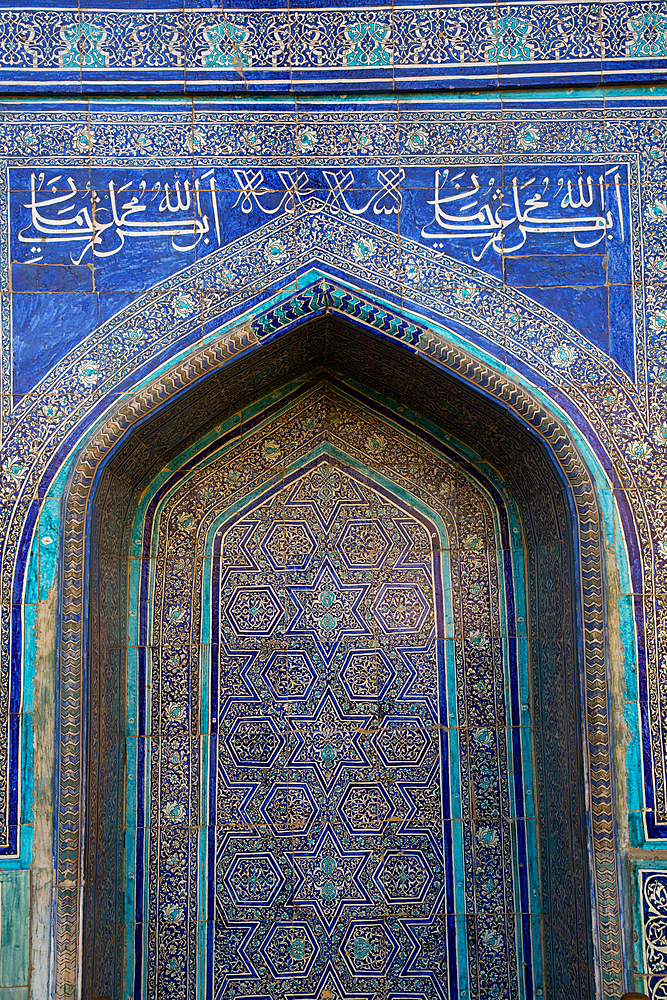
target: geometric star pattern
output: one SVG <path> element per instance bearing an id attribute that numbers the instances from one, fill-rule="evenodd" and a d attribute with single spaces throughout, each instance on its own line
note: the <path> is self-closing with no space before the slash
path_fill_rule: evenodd
<path id="1" fill-rule="evenodd" d="M 312 715 L 290 715 L 290 744 L 293 748 L 288 764 L 295 769 L 309 769 L 315 773 L 323 788 L 328 791 L 346 767 L 371 767 L 371 762 L 364 748 L 364 743 L 371 716 L 345 714 L 339 707 L 332 692 L 328 690 L 323 696 Z"/>
<path id="2" fill-rule="evenodd" d="M 392 993 L 430 996 L 440 990 L 412 957 L 414 973 L 406 977 L 406 962 L 415 950 L 413 931 L 400 921 L 427 917 L 442 908 L 444 886 L 441 764 L 435 632 L 436 621 L 430 533 L 395 502 L 331 463 L 321 462 L 304 470 L 295 483 L 269 494 L 228 530 L 221 528 L 218 613 L 212 636 L 220 652 L 213 663 L 226 671 L 219 681 L 217 755 L 219 816 L 229 816 L 226 827 L 216 822 L 215 911 L 231 924 L 262 916 L 262 928 L 254 931 L 252 951 L 239 947 L 237 963 L 247 959 L 256 971 L 258 951 L 271 978 L 303 982 L 303 996 L 314 994 L 316 981 L 340 999 L 360 993 L 351 985 L 393 975 Z"/>
<path id="3" fill-rule="evenodd" d="M 316 912 L 326 930 L 330 932 L 347 904 L 371 903 L 371 898 L 362 878 L 364 868 L 371 855 L 371 851 L 347 851 L 343 849 L 335 832 L 326 827 L 311 851 L 291 854 L 295 877 L 293 903 L 300 909 L 309 906 Z"/>
<path id="4" fill-rule="evenodd" d="M 329 963 L 341 966 L 330 986 L 349 995 L 348 977 L 363 979 L 386 975 L 398 950 L 406 944 L 405 931 L 397 936 L 378 915 L 378 907 L 406 914 L 429 912 L 442 890 L 441 828 L 432 823 L 401 830 L 418 810 L 416 789 L 432 780 L 440 818 L 439 732 L 432 724 L 433 709 L 401 697 L 417 676 L 416 657 L 432 658 L 435 614 L 429 540 L 421 523 L 412 521 L 406 511 L 336 466 L 320 462 L 287 488 L 272 494 L 226 532 L 221 528 L 218 619 L 213 625 L 220 667 L 217 747 L 219 815 L 231 817 L 225 829 L 216 823 L 216 909 L 229 921 L 245 920 L 253 913 L 269 916 L 253 937 L 274 980 L 320 977 Z M 419 542 L 421 560 L 412 553 Z"/>
<path id="5" fill-rule="evenodd" d="M 223 461 L 199 482 L 197 503 L 209 502 L 245 474 L 259 475 L 265 462 L 264 493 L 228 521 L 220 520 L 212 538 L 210 658 L 210 733 L 202 745 L 207 755 L 209 782 L 200 785 L 211 826 L 197 830 L 189 799 L 175 786 L 165 804 L 174 833 L 198 838 L 200 858 L 207 851 L 208 882 L 199 884 L 214 924 L 207 961 L 215 996 L 277 997 L 324 998 L 418 997 L 433 1000 L 448 986 L 449 972 L 437 984 L 416 957 L 414 922 L 462 911 L 453 900 L 450 763 L 440 756 L 447 739 L 437 722 L 449 716 L 436 662 L 442 613 L 440 570 L 434 575 L 438 531 L 401 495 L 323 454 L 306 455 L 299 471 L 284 479 L 277 465 L 301 425 L 310 433 L 337 420 L 329 409 L 325 419 L 311 405 L 308 413 L 259 436 L 255 460 L 248 455 L 234 475 Z M 388 430 L 354 419 L 347 425 L 370 455 L 389 447 Z M 197 898 L 161 907 L 186 934 Z M 170 600 L 172 635 L 187 614 L 184 598 Z M 491 826 L 477 855 L 490 865 L 497 836 Z M 428 948 L 447 965 L 453 944 L 443 936 Z M 173 521 L 192 531 L 192 505 Z M 170 717 L 187 719 L 174 696 L 169 703 Z M 482 635 L 475 656 L 485 658 Z M 410 463 L 397 460 L 396 475 Z"/>

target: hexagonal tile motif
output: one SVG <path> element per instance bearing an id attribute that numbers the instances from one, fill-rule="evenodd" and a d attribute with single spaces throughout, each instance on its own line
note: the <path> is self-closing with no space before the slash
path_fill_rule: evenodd
<path id="1" fill-rule="evenodd" d="M 316 672 L 307 653 L 301 650 L 291 650 L 284 652 L 276 652 L 271 655 L 263 670 L 263 676 L 277 700 L 302 700 L 307 698 L 316 678 Z"/>
<path id="2" fill-rule="evenodd" d="M 397 903 L 402 902 L 406 903 L 419 902 L 423 897 L 433 877 L 420 850 L 387 853 L 376 873 L 375 881 L 384 893 L 388 901 Z"/>
<path id="3" fill-rule="evenodd" d="M 347 524 L 341 536 L 337 546 L 347 565 L 352 569 L 363 569 L 381 566 L 391 547 L 391 540 L 380 522 L 371 520 L 354 520 Z"/>
<path id="4" fill-rule="evenodd" d="M 277 835 L 282 836 L 290 836 L 303 834 L 307 832 L 317 811 L 317 806 L 307 786 L 303 784 L 279 784 L 273 788 L 261 808 L 262 813 L 268 821 Z"/>
<path id="5" fill-rule="evenodd" d="M 236 764 L 242 767 L 267 767 L 272 764 L 284 743 L 284 738 L 277 730 L 271 719 L 239 717 L 224 740 Z"/>
<path id="6" fill-rule="evenodd" d="M 348 653 L 341 672 L 341 679 L 350 697 L 354 700 L 377 700 L 382 698 L 386 693 L 388 687 L 395 676 L 394 669 L 385 654 L 380 649 L 355 649 Z"/>
<path id="7" fill-rule="evenodd" d="M 283 881 L 283 876 L 274 858 L 267 854 L 240 854 L 235 857 L 225 880 L 231 897 L 238 905 L 255 907 L 269 905 L 275 896 Z"/>
<path id="8" fill-rule="evenodd" d="M 385 763 L 390 766 L 419 765 L 422 761 L 430 743 L 429 734 L 419 718 L 407 716 L 387 716 L 376 736 L 376 746 Z"/>
<path id="9" fill-rule="evenodd" d="M 277 598 L 270 587 L 262 587 L 254 588 L 238 588 L 227 605 L 226 612 L 238 636 L 258 636 L 271 634 L 281 616 L 283 611 Z"/>
<path id="10" fill-rule="evenodd" d="M 342 943 L 341 952 L 353 976 L 376 976 L 384 973 L 397 952 L 398 946 L 388 927 L 381 921 L 353 921 Z"/>
<path id="11" fill-rule="evenodd" d="M 348 788 L 339 806 L 339 811 L 353 833 L 369 834 L 381 832 L 393 810 L 390 800 L 381 786 L 374 784 L 355 784 Z"/>
<path id="12" fill-rule="evenodd" d="M 278 978 L 300 977 L 307 975 L 318 949 L 316 941 L 307 924 L 299 922 L 289 923 L 279 923 L 274 925 L 260 950 L 264 956 L 273 974 Z"/>
<path id="13" fill-rule="evenodd" d="M 317 547 L 316 541 L 306 522 L 294 520 L 274 523 L 267 534 L 262 544 L 262 548 L 275 569 L 305 569 Z"/>
<path id="14" fill-rule="evenodd" d="M 390 633 L 411 633 L 418 632 L 423 625 L 429 610 L 429 603 L 417 585 L 409 584 L 389 584 L 382 587 L 375 602 L 374 610 L 379 623 Z"/>

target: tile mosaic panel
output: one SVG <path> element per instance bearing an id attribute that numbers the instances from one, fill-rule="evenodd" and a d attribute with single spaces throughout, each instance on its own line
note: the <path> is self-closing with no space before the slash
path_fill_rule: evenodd
<path id="1" fill-rule="evenodd" d="M 147 826 L 136 861 L 130 857 L 126 885 L 138 884 L 142 867 L 149 896 L 135 899 L 146 926 L 135 946 L 136 963 L 145 955 L 145 995 L 186 996 L 214 996 L 318 996 L 324 987 L 345 995 L 372 995 L 375 989 L 430 996 L 525 996 L 540 988 L 539 943 L 529 944 L 539 909 L 522 913 L 526 900 L 538 901 L 535 829 L 523 803 L 532 801 L 528 712 L 522 729 L 512 730 L 504 689 L 523 685 L 513 616 L 515 599 L 504 591 L 501 541 L 489 502 L 469 478 L 377 416 L 326 388 L 317 388 L 192 472 L 161 482 L 162 502 L 153 527 L 139 529 L 156 570 L 137 590 L 136 623 L 153 652 L 146 711 L 152 736 L 145 777 Z M 129 967 L 129 984 L 141 973 Z"/>
<path id="2" fill-rule="evenodd" d="M 9 233 L 1 262 L 3 347 L 2 405 L 3 703 L 6 853 L 19 854 L 20 605 L 25 561 L 38 507 L 57 470 L 93 424 L 182 351 L 215 342 L 238 323 L 234 349 L 266 341 L 312 314 L 342 315 L 454 371 L 469 351 L 466 377 L 519 411 L 527 389 L 526 413 L 562 418 L 566 478 L 579 448 L 597 479 L 605 518 L 613 492 L 624 535 L 609 529 L 621 560 L 630 552 L 633 574 L 622 593 L 637 622 L 625 635 L 631 658 L 636 635 L 643 748 L 642 801 L 631 804 L 633 844 L 658 841 L 667 830 L 661 645 L 667 521 L 660 459 L 665 445 L 664 382 L 665 204 L 663 94 L 628 97 L 621 92 L 598 103 L 591 95 L 498 103 L 433 101 L 289 102 L 151 105 L 7 105 L 2 122 L 2 233 Z M 606 750 L 588 758 L 603 794 L 594 801 L 594 851 L 601 850 L 596 879 L 609 869 L 609 756 Z M 71 726 L 60 802 L 70 830 L 77 830 L 80 782 L 80 714 Z M 596 695 L 584 706 L 590 739 L 606 725 L 606 697 Z M 602 622 L 601 582 L 580 588 L 589 621 Z M 606 691 L 600 641 L 586 645 L 588 675 Z M 78 845 L 62 843 L 62 899 L 66 898 Z M 151 225 L 138 240 L 131 226 L 143 211 Z M 79 241 L 58 229 L 59 221 L 86 237 Z M 156 237 L 153 228 L 168 218 L 177 221 Z M 612 929 L 604 945 L 610 955 L 619 936 Z M 66 258 L 58 245 L 59 233 L 72 245 Z M 493 208 L 496 186 L 508 214 Z M 536 234 L 531 226 L 537 219 L 549 232 Z M 94 181 L 86 192 L 82 170 Z"/>
<path id="3" fill-rule="evenodd" d="M 634 988 L 658 1000 L 664 998 L 667 987 L 667 971 L 665 934 L 667 873 L 664 859 L 654 852 L 653 856 L 635 857 L 629 863 L 629 873 L 633 888 L 632 901 L 632 924 L 628 931 L 632 934 L 634 953 Z"/>
<path id="4" fill-rule="evenodd" d="M 523 454 L 522 467 L 531 471 L 531 483 L 516 482 L 520 496 L 523 489 L 529 495 L 526 528 L 530 550 L 536 545 L 552 547 L 559 534 L 553 528 L 566 522 L 566 508 L 558 504 L 558 487 L 541 479 L 548 470 L 538 451 L 528 445 L 516 425 L 510 432 L 510 440 L 505 440 L 506 430 L 497 412 L 485 411 L 480 402 L 455 385 L 434 381 L 429 369 L 409 372 L 403 350 L 386 346 L 382 354 L 369 353 L 368 344 L 355 341 L 351 330 L 321 322 L 300 327 L 263 347 L 260 355 L 251 353 L 216 378 L 214 392 L 202 381 L 169 415 L 154 418 L 151 426 L 119 453 L 110 466 L 119 478 L 110 504 L 104 497 L 113 495 L 104 488 L 95 507 L 102 518 L 100 527 L 108 541 L 108 521 L 114 522 L 125 503 L 129 475 L 140 485 L 150 468 L 159 469 L 166 461 L 174 440 L 192 438 L 193 419 L 204 427 L 220 423 L 219 408 L 222 402 L 233 410 L 237 400 L 241 404 L 250 383 L 259 392 L 290 377 L 290 372 L 316 370 L 325 356 L 337 367 L 349 365 L 356 374 L 374 372 L 383 391 L 390 385 L 402 398 L 408 387 L 422 386 L 424 394 L 419 406 L 428 410 L 437 400 L 448 400 L 441 412 L 433 415 L 436 427 L 454 421 L 457 430 L 486 429 L 491 435 L 487 444 L 477 439 L 477 448 L 508 457 L 508 482 L 514 483 L 516 457 Z M 589 934 L 587 924 L 585 831 L 582 814 L 577 815 L 576 802 L 583 786 L 577 766 L 577 756 L 565 753 L 563 749 L 578 739 L 579 720 L 567 718 L 576 704 L 576 678 L 567 676 L 575 662 L 566 625 L 572 614 L 558 589 L 569 586 L 570 575 L 567 552 L 561 545 L 556 565 L 562 570 L 562 579 L 554 571 L 553 559 L 547 559 L 544 571 L 548 576 L 549 606 L 541 609 L 533 624 L 537 631 L 557 637 L 557 644 L 536 657 L 536 662 L 548 656 L 549 664 L 540 677 L 541 665 L 534 679 L 539 718 L 546 736 L 536 735 L 538 761 L 544 757 L 547 769 L 540 787 L 541 821 L 549 845 L 557 845 L 558 858 L 544 858 L 543 885 L 549 908 L 544 928 L 549 974 L 557 990 L 566 981 L 583 996 L 590 995 L 585 953 Z M 135 421 L 150 399 L 155 402 L 192 376 L 199 377 L 204 370 L 216 370 L 221 360 L 243 344 L 228 344 L 194 359 L 193 365 L 175 371 L 166 383 L 156 383 L 145 398 L 139 397 L 122 410 L 120 425 L 108 424 L 99 445 L 107 449 L 115 434 L 111 426 L 121 427 Z M 96 975 L 91 992 L 112 992 L 113 969 Z M 74 526 L 86 504 L 79 498 L 70 509 L 73 542 L 80 534 Z M 607 885 L 609 867 L 599 835 L 595 843 L 600 861 L 600 873 Z M 601 760 L 599 754 L 596 763 L 598 801 L 604 807 Z M 92 683 L 95 692 L 108 685 L 107 670 L 103 670 Z M 591 510 L 583 481 L 576 486 L 585 508 Z M 541 569 L 531 585 L 539 606 Z M 105 736 L 96 744 L 92 733 L 91 761 L 95 760 Z M 84 471 L 94 459 L 94 452 L 84 460 L 82 487 L 89 476 Z M 128 753 L 128 769 L 134 774 L 139 751 L 133 757 Z M 135 710 L 128 722 L 133 725 L 143 714 Z M 595 538 L 594 525 L 589 521 L 586 537 Z M 594 561 L 589 563 L 587 578 L 594 580 Z M 574 868 L 563 867 L 564 857 L 573 858 Z M 220 429 L 214 430 L 212 443 L 217 445 Z M 398 389 L 397 378 L 406 379 L 405 388 Z M 543 416 L 536 412 L 536 426 L 543 424 Z M 100 954 L 93 948 L 88 953 L 96 961 Z M 515 719 L 520 718 L 518 701 L 513 710 Z M 252 411 L 245 407 L 244 421 L 249 420 Z M 98 656 L 92 649 L 91 662 L 94 667 Z M 109 927 L 103 929 L 107 941 L 112 934 Z M 460 424 L 455 414 L 468 415 Z M 106 616 L 114 605 L 106 601 Z M 88 866 L 96 860 L 88 852 Z M 94 914 L 95 902 L 93 897 L 89 911 Z M 287 320 L 294 304 L 282 316 Z M 94 883 L 92 875 L 86 880 L 89 887 Z M 139 655 L 138 670 L 145 669 Z M 571 789 L 564 802 L 563 789 Z M 537 568 L 531 566 L 531 577 L 535 577 Z M 102 702 L 112 700 L 101 693 Z M 563 456 L 566 467 L 573 464 Z M 405 426 L 413 433 L 412 422 Z M 74 576 L 70 586 L 76 591 Z M 540 690 L 545 687 L 544 702 Z M 309 350 L 304 358 L 304 344 Z M 365 312 L 372 310 L 367 302 Z"/>

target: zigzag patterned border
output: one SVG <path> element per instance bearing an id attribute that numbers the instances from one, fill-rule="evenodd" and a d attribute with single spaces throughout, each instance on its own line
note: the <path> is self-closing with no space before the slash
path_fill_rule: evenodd
<path id="1" fill-rule="evenodd" d="M 596 935 L 605 997 L 616 997 L 622 989 L 623 975 L 612 795 L 611 740 L 605 653 L 600 519 L 592 480 L 564 425 L 521 388 L 434 333 L 419 327 L 346 289 L 321 282 L 296 295 L 172 369 L 113 410 L 80 455 L 68 487 L 64 517 L 63 572 L 60 679 L 61 717 L 59 758 L 56 911 L 56 997 L 77 995 L 80 946 L 78 917 L 82 898 L 82 853 L 83 701 L 84 574 L 87 514 L 97 471 L 124 435 L 149 414 L 153 414 L 178 393 L 262 340 L 262 333 L 281 331 L 306 316 L 325 311 L 356 321 L 399 342 L 409 341 L 415 351 L 507 408 L 544 441 L 568 484 L 576 512 L 580 542 L 579 561 L 583 627 L 586 766 L 589 789 L 592 871 L 597 917 Z"/>

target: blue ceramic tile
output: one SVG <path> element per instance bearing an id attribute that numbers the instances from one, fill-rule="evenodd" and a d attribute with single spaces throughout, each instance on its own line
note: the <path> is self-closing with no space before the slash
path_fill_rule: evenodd
<path id="1" fill-rule="evenodd" d="M 9 102 L 2 111 L 9 190 L 3 298 L 1 524 L 12 672 L 7 729 L 5 853 L 29 842 L 30 699 L 20 682 L 32 678 L 34 611 L 61 572 L 58 788 L 72 815 L 56 833 L 58 883 L 75 882 L 80 763 L 76 733 L 86 712 L 87 915 L 114 940 L 127 920 L 129 996 L 168 982 L 180 991 L 197 955 L 198 996 L 238 975 L 252 995 L 260 962 L 279 985 L 289 972 L 309 981 L 303 995 L 355 994 L 353 974 L 432 996 L 445 980 L 467 998 L 479 966 L 511 1000 L 538 995 L 565 968 L 578 995 L 589 987 L 589 928 L 569 899 L 587 909 L 584 761 L 594 774 L 590 845 L 609 854 L 611 751 L 603 635 L 602 542 L 613 546 L 627 593 L 621 637 L 642 704 L 642 742 L 629 704 L 626 756 L 630 848 L 657 847 L 667 828 L 657 721 L 663 706 L 651 614 L 663 615 L 666 330 L 660 262 L 666 245 L 661 93 L 583 91 L 607 69 L 587 12 L 547 13 L 424 8 L 265 8 L 253 3 L 224 11 L 211 7 L 28 12 L 48 28 L 1 69 L 10 86 L 138 94 L 137 100 Z M 89 936 L 84 944 L 86 993 L 114 995 L 112 950 L 96 955 Z M 640 78 L 652 67 L 604 22 L 604 59 Z M 620 993 L 620 959 L 603 945 L 621 930 L 599 923 L 600 974 Z M 487 88 L 489 94 L 370 98 L 363 89 Z M 617 913 L 619 885 L 605 873 L 595 885 L 601 913 Z M 125 904 L 114 890 L 126 823 L 131 829 Z M 573 93 L 493 90 L 537 80 L 580 85 Z M 161 98 L 182 89 L 238 91 L 227 101 Z M 569 950 L 556 958 L 534 915 L 539 908 Z M 291 88 L 312 96 L 253 100 L 246 93 Z M 57 902 L 56 955 L 73 947 Z M 72 699 L 84 650 L 85 710 Z"/>

